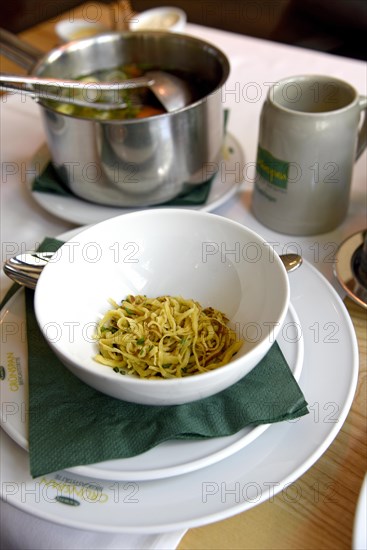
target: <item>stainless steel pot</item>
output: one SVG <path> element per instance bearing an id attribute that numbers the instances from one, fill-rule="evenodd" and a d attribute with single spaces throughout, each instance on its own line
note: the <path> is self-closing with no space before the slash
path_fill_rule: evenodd
<path id="1" fill-rule="evenodd" d="M 44 77 L 76 78 L 99 70 L 116 67 L 129 63 L 142 63 L 166 70 L 180 70 L 191 73 L 206 82 L 208 86 L 204 95 L 186 107 L 175 112 L 143 119 L 98 121 L 61 114 L 45 103 L 39 102 L 47 136 L 47 141 L 54 167 L 65 184 L 78 197 L 100 204 L 126 207 L 149 206 L 165 202 L 175 197 L 192 185 L 198 185 L 207 179 L 208 166 L 212 167 L 219 161 L 224 132 L 221 90 L 229 75 L 229 63 L 225 55 L 214 46 L 191 36 L 159 32 L 110 33 L 71 42 L 44 55 L 3 30 L 0 39 L 5 54 L 27 69 L 31 74 Z"/>

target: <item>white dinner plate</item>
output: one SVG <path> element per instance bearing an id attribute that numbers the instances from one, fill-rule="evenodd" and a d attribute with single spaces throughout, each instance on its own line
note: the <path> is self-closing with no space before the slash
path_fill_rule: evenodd
<path id="1" fill-rule="evenodd" d="M 88 477 L 114 481 L 119 480 L 131 481 L 156 479 L 186 473 L 210 465 L 231 455 L 255 440 L 270 426 L 269 425 L 249 426 L 231 436 L 198 441 L 168 441 L 140 455 L 131 458 L 106 461 L 97 464 L 80 466 L 67 470 L 76 474 Z M 28 451 L 28 418 L 24 413 L 28 408 L 28 380 L 27 347 L 25 335 L 26 325 L 24 292 L 21 288 L 9 301 L 0 314 L 3 343 L 1 351 L 1 365 L 7 365 L 7 374 L 12 374 L 16 369 L 16 376 L 9 379 L 9 383 L 2 383 L 0 398 L 0 425 L 19 445 Z M 291 306 L 285 320 L 278 342 L 283 353 L 296 379 L 299 380 L 303 364 L 304 346 L 300 323 L 293 307 Z M 20 331 L 6 329 L 12 326 L 22 327 Z M 10 410 L 8 403 L 12 403 Z"/>
<path id="2" fill-rule="evenodd" d="M 32 189 L 34 174 L 41 172 L 50 160 L 50 155 L 47 146 L 43 145 L 35 155 L 32 161 L 32 169 L 27 171 L 27 187 L 38 204 L 50 213 L 66 221 L 80 225 L 93 224 L 126 213 L 138 210 L 138 208 L 125 208 L 99 205 L 81 199 L 75 196 L 64 196 L 56 194 L 34 191 Z M 213 180 L 207 200 L 204 204 L 192 206 L 177 206 L 174 208 L 180 208 L 207 211 L 211 211 L 222 205 L 235 194 L 243 180 L 244 157 L 240 143 L 228 132 L 223 147 L 222 159 L 219 163 L 218 171 Z"/>
<path id="3" fill-rule="evenodd" d="M 229 457 L 207 467 L 174 477 L 145 481 L 104 481 L 61 471 L 32 480 L 29 473 L 28 453 L 2 431 L 1 459 L 2 473 L 1 494 L 3 499 L 17 507 L 42 518 L 64 525 L 95 531 L 142 533 L 158 533 L 190 528 L 221 520 L 249 509 L 283 491 L 317 461 L 334 439 L 341 428 L 352 403 L 358 378 L 358 349 L 354 328 L 344 305 L 332 287 L 313 266 L 305 262 L 301 268 L 290 275 L 291 299 L 300 320 L 305 348 L 304 362 L 299 384 L 309 404 L 309 414 L 298 419 L 271 425 L 262 436 Z"/>

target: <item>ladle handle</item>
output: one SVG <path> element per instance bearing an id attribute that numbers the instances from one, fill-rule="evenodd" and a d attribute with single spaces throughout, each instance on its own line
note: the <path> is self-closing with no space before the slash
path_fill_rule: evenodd
<path id="1" fill-rule="evenodd" d="M 0 50 L 3 55 L 28 71 L 30 71 L 33 67 L 45 54 L 33 46 L 21 40 L 15 35 L 0 27 Z"/>
<path id="2" fill-rule="evenodd" d="M 147 87 L 154 83 L 154 79 L 143 76 L 132 79 L 126 79 L 120 82 L 106 82 L 102 81 L 98 82 L 85 82 L 73 80 L 68 80 L 49 77 L 50 78 L 44 77 L 43 78 L 32 76 L 17 75 L 5 73 L 0 73 L 0 83 L 10 83 L 31 84 L 60 89 L 60 88 L 75 89 L 81 91 L 84 89 L 88 89 L 100 91 L 110 91 L 132 89 Z"/>
<path id="3" fill-rule="evenodd" d="M 55 101 L 59 103 L 68 103 L 82 107 L 94 108 L 95 109 L 104 110 L 123 109 L 128 107 L 127 103 L 106 103 L 89 101 L 72 97 L 62 97 L 52 93 L 43 91 L 39 92 L 19 86 L 10 84 L 4 84 L 0 83 L 0 90 L 6 91 L 10 91 L 32 97 L 36 102 L 43 100 Z"/>

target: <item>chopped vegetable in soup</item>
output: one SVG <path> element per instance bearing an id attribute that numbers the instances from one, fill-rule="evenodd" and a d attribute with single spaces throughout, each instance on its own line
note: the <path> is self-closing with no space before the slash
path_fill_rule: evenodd
<path id="1" fill-rule="evenodd" d="M 150 117 L 165 113 L 165 110 L 148 87 L 136 88 L 138 89 L 102 91 L 98 87 L 98 82 L 112 82 L 110 83 L 122 82 L 126 80 L 143 76 L 144 74 L 143 70 L 136 64 L 129 64 L 118 68 L 99 71 L 76 79 L 82 83 L 91 84 L 91 86 L 81 86 L 79 90 L 63 89 L 59 98 L 66 97 L 86 101 L 90 103 L 90 107 L 81 106 L 70 103 L 56 102 L 48 100 L 46 104 L 60 113 L 83 118 L 91 118 L 99 120 L 133 119 Z M 116 109 L 95 109 L 92 104 L 101 102 L 106 103 L 116 103 Z M 122 109 L 118 106 L 122 104 L 126 105 Z M 92 86 L 95 82 L 96 86 Z"/>

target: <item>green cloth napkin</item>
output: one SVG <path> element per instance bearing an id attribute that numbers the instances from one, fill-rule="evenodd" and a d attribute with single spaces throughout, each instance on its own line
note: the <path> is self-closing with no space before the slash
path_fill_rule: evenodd
<path id="1" fill-rule="evenodd" d="M 93 389 L 71 374 L 54 355 L 40 332 L 33 310 L 33 291 L 26 289 L 26 309 L 28 340 L 29 382 L 29 429 L 30 469 L 33 477 L 80 465 L 90 464 L 112 459 L 131 457 L 143 453 L 165 441 L 176 439 L 196 440 L 233 435 L 246 426 L 278 422 L 296 418 L 308 413 L 307 404 L 300 388 L 295 380 L 277 343 L 273 345 L 266 357 L 243 379 L 217 395 L 189 404 L 163 407 L 139 405 L 118 400 L 105 395 Z M 62 243 L 47 238 L 39 250 L 54 250 Z"/>
<path id="2" fill-rule="evenodd" d="M 73 197 L 74 195 L 65 185 L 61 180 L 51 162 L 49 162 L 41 173 L 34 180 L 32 186 L 33 191 L 55 194 L 57 195 Z M 192 206 L 204 204 L 207 200 L 211 189 L 212 182 L 215 177 L 215 173 L 211 178 L 199 185 L 191 188 L 177 197 L 169 201 L 164 203 L 164 206 Z M 229 115 L 228 108 L 224 112 L 224 127 L 226 131 Z"/>

